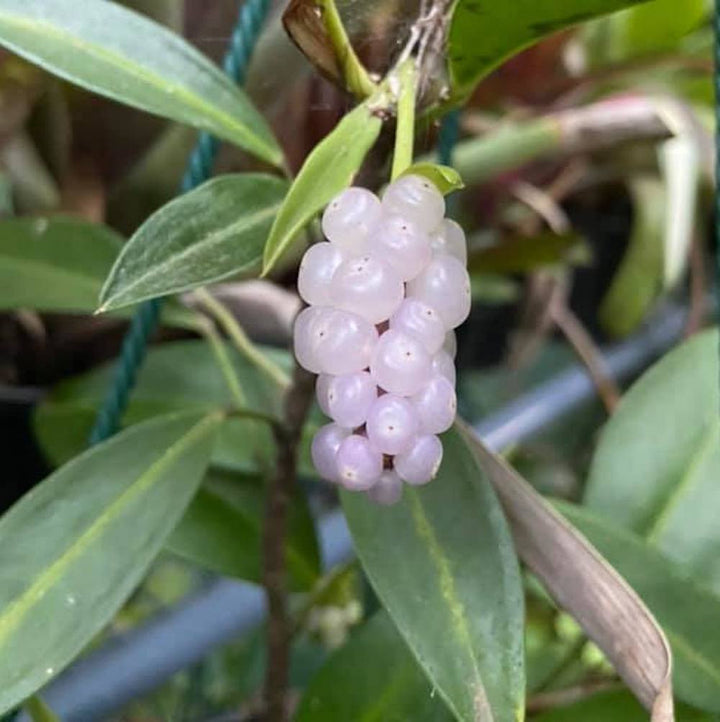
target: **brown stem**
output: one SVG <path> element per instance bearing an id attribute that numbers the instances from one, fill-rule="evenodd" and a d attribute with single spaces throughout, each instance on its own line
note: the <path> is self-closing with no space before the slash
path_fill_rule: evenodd
<path id="1" fill-rule="evenodd" d="M 298 448 L 304 422 L 311 403 L 314 377 L 296 364 L 291 385 L 286 397 L 284 423 L 274 429 L 277 448 L 277 464 L 274 476 L 268 485 L 263 532 L 263 583 L 266 595 L 268 612 L 267 635 L 268 660 L 265 679 L 264 696 L 267 722 L 287 722 L 288 665 L 292 623 L 288 610 L 287 597 L 286 546 L 288 510 L 296 475 Z"/>
<path id="2" fill-rule="evenodd" d="M 534 714 L 559 707 L 567 706 L 604 691 L 622 688 L 616 680 L 589 680 L 575 686 L 563 689 L 536 694 L 528 699 L 526 709 L 529 714 Z"/>
<path id="3" fill-rule="evenodd" d="M 551 316 L 556 325 L 564 335 L 588 370 L 599 395 L 608 413 L 612 414 L 620 400 L 620 392 L 605 364 L 603 357 L 592 338 L 580 321 L 563 301 L 552 304 L 550 310 Z"/>

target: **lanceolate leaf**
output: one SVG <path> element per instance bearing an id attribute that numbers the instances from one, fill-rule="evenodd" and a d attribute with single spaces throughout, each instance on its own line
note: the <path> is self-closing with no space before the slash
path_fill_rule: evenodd
<path id="1" fill-rule="evenodd" d="M 587 537 L 642 597 L 664 629 L 673 651 L 674 668 L 673 672 L 676 694 L 685 701 L 711 711 L 720 712 L 720 629 L 711 621 L 720 618 L 720 598 L 694 584 L 692 580 L 675 565 L 639 538 L 582 508 L 563 503 L 558 507 Z"/>
<path id="2" fill-rule="evenodd" d="M 347 114 L 327 137 L 319 143 L 307 158 L 292 186 L 274 222 L 264 252 L 263 275 L 267 274 L 299 238 L 300 232 L 332 198 L 350 183 L 379 134 L 382 121 L 373 111 L 376 102 L 371 99 Z"/>
<path id="3" fill-rule="evenodd" d="M 220 414 L 203 415 L 184 414 L 159 418 L 135 427 L 90 450 L 54 473 L 17 503 L 0 521 L 0 713 L 6 711 L 35 691 L 61 670 L 108 622 L 141 579 L 171 529 L 176 524 L 201 481 L 212 447 L 214 435 L 222 418 Z"/>
<path id="4" fill-rule="evenodd" d="M 584 503 L 614 524 L 633 531 L 681 565 L 699 581 L 720 592 L 720 530 L 717 514 L 720 503 L 720 447 L 718 333 L 714 331 L 699 335 L 668 354 L 651 369 L 625 394 L 619 407 L 604 429 L 593 460 Z"/>
<path id="5" fill-rule="evenodd" d="M 304 695 L 294 721 L 301 722 L 451 722 L 452 716 L 438 695 L 432 695 L 431 686 L 386 613 L 379 612 L 331 657 L 311 682 Z"/>
<path id="6" fill-rule="evenodd" d="M 90 90 L 143 110 L 200 128 L 240 146 L 272 164 L 279 165 L 282 161 L 282 154 L 266 123 L 241 90 L 211 62 L 180 37 L 145 17 L 107 0 L 44 0 L 40 3 L 21 0 L 4 0 L 0 5 L 0 44 L 55 74 Z"/>
<path id="7" fill-rule="evenodd" d="M 382 602 L 417 659 L 458 720 L 470 722 L 516 722 L 524 717 L 523 642 L 522 638 L 523 598 L 516 557 L 502 512 L 470 449 L 456 430 L 444 435 L 444 460 L 438 478 L 424 488 L 406 488 L 403 500 L 394 507 L 379 508 L 359 494 L 342 493 L 342 501 L 360 559 Z"/>
<path id="8" fill-rule="evenodd" d="M 122 246 L 122 238 L 107 227 L 71 218 L 54 217 L 31 219 L 12 219 L 0 221 L 0 309 L 24 307 L 47 311 L 73 311 L 88 312 L 95 307 L 102 282 Z"/>
<path id="9" fill-rule="evenodd" d="M 658 624 L 634 591 L 582 536 L 500 457 L 489 450 L 466 427 L 462 427 L 484 470 L 496 491 L 503 507 L 520 557 L 542 582 L 558 604 L 572 614 L 608 657 L 620 675 L 647 709 L 652 711 L 652 722 L 673 722 L 673 712 L 671 676 L 672 662 L 668 643 Z"/>
<path id="10" fill-rule="evenodd" d="M 261 542 L 265 492 L 263 480 L 220 469 L 210 469 L 202 487 L 191 503 L 185 515 L 170 537 L 167 545 L 170 550 L 216 572 L 254 582 L 260 582 L 262 557 Z M 320 577 L 319 551 L 311 514 L 302 494 L 298 492 L 293 499 L 290 509 L 289 530 L 287 546 L 287 566 L 295 588 L 308 590 Z"/>
<path id="11" fill-rule="evenodd" d="M 446 166 L 428 162 L 419 162 L 410 166 L 402 175 L 411 175 L 409 174 L 424 176 L 434 184 L 443 195 L 444 195 L 463 188 L 464 184 L 460 174 L 453 168 Z"/>
<path id="12" fill-rule="evenodd" d="M 510 2 L 499 2 L 495 0 L 457 0 L 453 12 L 449 34 L 448 48 L 449 68 L 453 96 L 460 101 L 470 93 L 478 81 L 506 59 L 545 36 L 574 24 L 631 6 L 641 0 L 514 0 Z"/>
<path id="13" fill-rule="evenodd" d="M 284 180 L 264 174 L 237 174 L 216 178 L 163 206 L 142 225 L 122 250 L 102 290 L 100 301 L 102 310 L 112 309 L 150 298 L 183 291 L 233 276 L 250 276 L 258 274 L 261 267 L 263 250 L 270 228 L 287 190 L 287 184 Z"/>

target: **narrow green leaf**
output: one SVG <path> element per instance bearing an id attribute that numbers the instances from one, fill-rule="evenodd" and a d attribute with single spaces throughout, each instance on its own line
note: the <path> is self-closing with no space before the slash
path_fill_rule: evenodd
<path id="1" fill-rule="evenodd" d="M 202 487 L 191 503 L 185 515 L 168 540 L 167 547 L 173 552 L 221 574 L 259 583 L 261 579 L 261 534 L 264 512 L 265 491 L 262 479 L 250 477 L 221 469 L 210 469 Z M 287 556 L 288 570 L 296 589 L 309 590 L 320 578 L 320 560 L 313 520 L 304 496 L 298 492 L 293 498 L 290 510 Z"/>
<path id="2" fill-rule="evenodd" d="M 591 467 L 584 503 L 616 524 L 636 532 L 686 569 L 698 580 L 720 592 L 720 531 L 716 512 L 720 505 L 720 436 L 718 370 L 718 332 L 712 331 L 700 334 L 669 353 L 642 376 L 624 396 L 616 412 L 604 428 Z"/>
<path id="3" fill-rule="evenodd" d="M 605 329 L 615 336 L 625 336 L 639 326 L 662 290 L 664 271 L 663 237 L 666 219 L 665 210 L 667 201 L 666 190 L 660 180 L 648 177 L 637 179 L 630 184 L 633 199 L 634 219 L 628 246 L 614 279 L 602 302 L 599 312 L 600 321 Z"/>
<path id="4" fill-rule="evenodd" d="M 19 501 L 0 521 L 0 713 L 7 711 L 49 681 L 105 626 L 137 585 L 199 485 L 210 456 L 214 435 L 222 418 L 220 414 L 202 415 L 185 413 L 156 419 L 135 427 L 90 450 L 57 471 Z"/>
<path id="5" fill-rule="evenodd" d="M 451 722 L 452 716 L 438 696 L 433 695 L 429 683 L 386 613 L 380 611 L 370 620 L 339 650 L 330 658 L 311 682 L 303 697 L 295 717 L 296 722 Z"/>
<path id="6" fill-rule="evenodd" d="M 122 246 L 122 238 L 107 227 L 71 218 L 54 217 L 31 219 L 12 219 L 0 221 L 0 309 L 26 307 L 46 311 L 73 311 L 88 312 L 95 307 L 102 282 Z"/>
<path id="7" fill-rule="evenodd" d="M 212 63 L 179 36 L 149 19 L 108 0 L 44 0 L 40 3 L 21 0 L 4 0 L 0 5 L 0 44 L 57 75 L 92 91 L 146 111 L 197 127 L 238 145 L 274 165 L 282 164 L 282 153 L 265 121 L 242 91 Z"/>
<path id="8" fill-rule="evenodd" d="M 60 722 L 59 718 L 55 715 L 48 705 L 37 695 L 33 695 L 25 702 L 24 707 L 28 715 L 32 720 L 34 722 Z"/>
<path id="9" fill-rule="evenodd" d="M 325 139 L 319 143 L 306 159 L 283 204 L 275 219 L 264 252 L 263 275 L 267 275 L 280 259 L 299 239 L 300 232 L 332 198 L 350 183 L 379 134 L 382 122 L 374 111 L 377 101 L 371 99 L 348 113 Z"/>
<path id="10" fill-rule="evenodd" d="M 720 598 L 698 586 L 676 565 L 635 535 L 616 526 L 584 508 L 565 503 L 558 503 L 559 509 L 592 543 L 640 595 L 653 613 L 664 630 L 673 652 L 673 677 L 676 694 L 686 702 L 714 712 L 720 712 L 720 630 L 715 622 L 720 616 Z"/>
<path id="11" fill-rule="evenodd" d="M 142 225 L 124 247 L 109 275 L 100 295 L 101 310 L 113 309 L 150 298 L 188 290 L 232 276 L 248 277 L 259 274 L 263 250 L 270 228 L 287 190 L 287 182 L 269 175 L 248 173 L 218 177 L 183 195 L 159 209 Z"/>
<path id="12" fill-rule="evenodd" d="M 479 81 L 504 60 L 547 35 L 583 21 L 631 6 L 641 0 L 517 0 L 513 2 L 499 2 L 495 0 L 457 0 L 453 12 L 448 39 L 448 59 L 453 97 L 457 102 L 468 96 Z"/>
<path id="13" fill-rule="evenodd" d="M 535 722 L 647 722 L 648 714 L 629 692 L 620 689 L 599 692 L 585 699 L 546 712 L 534 718 Z M 676 719 L 680 722 L 717 722 L 717 717 L 702 711 L 694 709 L 679 703 L 676 707 Z"/>
<path id="14" fill-rule="evenodd" d="M 437 479 L 425 487 L 405 490 L 404 499 L 394 507 L 380 508 L 359 494 L 342 493 L 342 500 L 359 558 L 380 598 L 413 653 L 458 720 L 470 722 L 516 722 L 523 719 L 524 704 L 523 625 L 523 596 L 514 548 L 500 507 L 474 456 L 459 433 L 454 430 L 443 436 L 444 460 Z"/>
<path id="15" fill-rule="evenodd" d="M 131 425 L 155 416 L 182 411 L 206 413 L 230 403 L 230 393 L 208 345 L 202 341 L 180 341 L 161 345 L 150 350 L 124 418 L 125 425 Z M 45 452 L 53 462 L 62 463 L 84 450 L 93 420 L 106 393 L 114 370 L 114 363 L 109 363 L 88 373 L 60 384 L 36 408 L 34 421 L 35 431 Z M 223 424 L 213 458 L 216 463 L 251 472 L 258 472 L 272 462 L 273 448 L 272 434 L 264 422 L 231 417 Z M 247 360 L 228 347 L 249 408 L 268 414 L 280 413 L 281 399 L 277 388 Z M 276 361 L 288 361 L 287 354 L 276 353 Z"/>
<path id="16" fill-rule="evenodd" d="M 410 175 L 410 174 L 423 176 L 432 182 L 444 196 L 456 190 L 463 189 L 465 185 L 459 173 L 452 167 L 426 162 L 421 162 L 412 165 L 400 175 Z"/>

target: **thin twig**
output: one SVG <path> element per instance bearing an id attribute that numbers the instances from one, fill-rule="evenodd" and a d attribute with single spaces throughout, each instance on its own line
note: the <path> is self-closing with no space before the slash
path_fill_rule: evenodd
<path id="1" fill-rule="evenodd" d="M 225 331 L 232 342 L 238 350 L 242 354 L 271 380 L 283 390 L 287 389 L 290 380 L 286 372 L 257 349 L 229 310 L 205 288 L 200 288 L 195 291 L 195 295 L 200 303 L 216 320 Z"/>
<path id="2" fill-rule="evenodd" d="M 602 355 L 592 338 L 580 321 L 563 300 L 550 304 L 550 310 L 551 318 L 566 338 L 580 359 L 586 367 L 596 387 L 599 396 L 609 414 L 613 413 L 619 402 L 621 394 L 606 365 Z"/>
<path id="3" fill-rule="evenodd" d="M 267 722 L 285 722 L 287 718 L 288 665 L 292 625 L 287 603 L 286 544 L 288 508 L 296 475 L 298 448 L 303 426 L 311 403 L 314 386 L 314 377 L 296 364 L 291 385 L 285 403 L 285 425 L 275 428 L 277 448 L 277 464 L 274 477 L 270 481 L 267 492 L 263 533 L 263 583 L 266 594 L 268 611 L 267 634 L 268 659 L 264 689 Z"/>
<path id="4" fill-rule="evenodd" d="M 527 702 L 526 709 L 529 714 L 533 714 L 548 710 L 570 705 L 600 692 L 620 688 L 619 682 L 612 680 L 589 680 L 575 686 L 563 689 L 537 694 L 531 697 Z"/>
<path id="5" fill-rule="evenodd" d="M 214 324 L 208 319 L 203 317 L 201 323 L 198 323 L 198 328 L 205 338 L 213 353 L 235 403 L 238 408 L 243 408 L 247 405 L 247 401 L 240 384 L 231 360 L 223 342 L 216 330 Z"/>

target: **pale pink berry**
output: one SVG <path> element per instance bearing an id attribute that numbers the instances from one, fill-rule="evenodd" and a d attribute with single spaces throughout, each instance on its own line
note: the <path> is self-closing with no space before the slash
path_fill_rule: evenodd
<path id="1" fill-rule="evenodd" d="M 370 374 L 364 371 L 351 374 L 331 377 L 327 387 L 327 399 L 328 415 L 338 424 L 347 428 L 356 428 L 362 426 L 367 420 L 369 411 L 377 397 L 377 387 Z"/>
<path id="2" fill-rule="evenodd" d="M 451 256 L 435 256 L 422 273 L 408 284 L 408 296 L 420 299 L 435 309 L 443 320 L 447 329 L 451 329 L 460 325 L 469 315 L 471 304 L 471 293 L 469 276 L 465 267 L 455 258 Z"/>
<path id="3" fill-rule="evenodd" d="M 418 275 L 428 263 L 432 255 L 429 236 L 414 223 L 400 216 L 390 216 L 384 218 L 372 233 L 369 243 L 370 250 L 394 268 L 404 282 Z"/>
<path id="4" fill-rule="evenodd" d="M 402 498 L 403 488 L 402 481 L 394 471 L 390 470 L 386 470 L 382 474 L 375 485 L 366 492 L 369 499 L 378 504 L 388 506 L 396 504 Z"/>
<path id="5" fill-rule="evenodd" d="M 391 329 L 383 333 L 375 347 L 370 366 L 371 373 L 377 385 L 386 391 L 401 396 L 410 396 L 419 392 L 431 377 L 431 358 L 422 343 L 402 332 Z"/>
<path id="6" fill-rule="evenodd" d="M 358 187 L 351 187 L 343 191 L 330 202 L 326 208 L 322 220 L 322 230 L 328 240 L 354 254 L 361 253 L 365 250 L 370 233 L 381 218 L 381 205 L 379 200 L 371 191 Z"/>
<path id="7" fill-rule="evenodd" d="M 298 294 L 310 305 L 329 305 L 329 294 L 330 282 L 335 271 L 343 260 L 343 253 L 339 247 L 327 242 L 320 242 L 312 246 L 305 252 L 299 268 L 298 279 Z"/>
<path id="8" fill-rule="evenodd" d="M 434 184 L 425 177 L 414 175 L 406 175 L 399 178 L 390 184 L 385 191 L 382 198 L 382 205 L 384 213 L 402 216 L 415 223 L 428 233 L 434 232 L 439 226 L 445 213 L 445 200 Z"/>
<path id="9" fill-rule="evenodd" d="M 432 357 L 432 371 L 434 375 L 439 375 L 445 377 L 454 387 L 456 384 L 456 370 L 454 362 L 448 353 L 443 348 Z"/>
<path id="10" fill-rule="evenodd" d="M 434 376 L 417 395 L 413 396 L 412 400 L 419 420 L 421 429 L 428 434 L 438 434 L 447 431 L 452 425 L 456 416 L 457 404 L 455 391 L 453 386 L 448 379 L 443 376 Z"/>
<path id="11" fill-rule="evenodd" d="M 367 436 L 374 448 L 388 455 L 397 454 L 409 448 L 417 433 L 419 426 L 417 416 L 412 404 L 407 399 L 391 394 L 385 394 L 374 401 L 368 412 L 366 427 Z"/>
<path id="12" fill-rule="evenodd" d="M 374 324 L 387 320 L 397 309 L 404 297 L 404 285 L 398 273 L 378 256 L 369 253 L 364 255 L 347 259 L 335 271 L 329 291 L 331 301 L 334 306 L 358 314 Z"/>
<path id="13" fill-rule="evenodd" d="M 422 485 L 428 483 L 436 476 L 443 457 L 443 445 L 436 435 L 423 435 L 416 438 L 406 451 L 395 456 L 394 460 L 394 468 L 400 478 L 411 485 Z"/>
<path id="14" fill-rule="evenodd" d="M 442 320 L 435 310 L 419 299 L 413 298 L 406 298 L 390 320 L 390 328 L 397 330 L 420 341 L 430 354 L 435 354 L 442 346 L 445 340 L 445 328 Z"/>
<path id="15" fill-rule="evenodd" d="M 311 444 L 311 458 L 316 469 L 322 478 L 334 482 L 338 481 L 337 453 L 342 441 L 350 435 L 350 431 L 342 428 L 336 424 L 329 424 L 320 428 L 316 433 Z"/>
<path id="16" fill-rule="evenodd" d="M 382 454 L 371 446 L 367 438 L 359 435 L 350 435 L 341 442 L 336 455 L 338 478 L 341 484 L 350 490 L 366 490 L 370 488 L 378 481 L 383 469 L 383 461 Z"/>
<path id="17" fill-rule="evenodd" d="M 435 233 L 431 239 L 431 247 L 434 254 L 441 255 L 449 255 L 455 257 L 463 266 L 467 266 L 467 249 L 465 233 L 459 224 L 451 219 L 446 218 L 442 222 L 439 230 Z"/>

